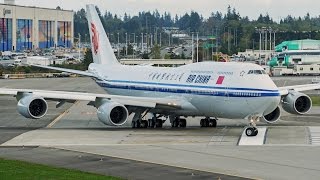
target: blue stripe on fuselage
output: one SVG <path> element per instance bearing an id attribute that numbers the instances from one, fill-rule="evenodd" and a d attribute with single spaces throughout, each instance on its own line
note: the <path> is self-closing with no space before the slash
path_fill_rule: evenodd
<path id="1" fill-rule="evenodd" d="M 167 84 L 157 83 L 149 83 L 139 82 L 127 81 L 109 80 L 111 81 L 103 82 L 97 82 L 100 86 L 105 88 L 120 89 L 136 90 L 145 91 L 166 92 L 167 93 L 190 94 L 200 95 L 213 96 L 217 96 L 240 97 L 265 97 L 280 96 L 280 95 L 279 91 L 275 90 L 256 89 L 246 88 L 234 88 L 216 87 L 202 86 L 186 85 L 172 84 L 168 84 L 169 87 L 168 88 L 164 87 L 157 87 L 160 85 L 163 86 L 167 85 Z M 196 89 L 182 89 L 170 88 L 172 87 L 180 87 L 199 88 L 203 88 L 202 90 Z M 143 87 L 145 86 L 130 85 L 130 83 L 132 84 L 147 85 L 158 85 L 153 87 L 151 86 Z M 114 83 L 127 83 L 122 85 L 116 84 L 112 84 Z M 237 92 L 230 92 L 230 90 L 237 90 Z M 216 90 L 214 89 L 218 90 L 220 91 L 214 91 Z M 255 91 L 253 92 L 248 92 L 250 91 Z"/>
<path id="2" fill-rule="evenodd" d="M 108 82 L 119 83 L 129 83 L 134 84 L 151 85 L 166 86 L 177 87 L 181 87 L 198 88 L 215 89 L 220 89 L 225 90 L 226 88 L 226 87 L 208 86 L 200 86 L 189 84 L 191 85 L 179 84 L 173 84 L 163 83 L 145 82 L 133 81 L 115 80 L 104 80 Z M 274 92 L 278 92 L 278 90 L 259 89 L 251 88 L 241 88 L 229 87 L 226 89 L 233 90 L 238 90 L 253 91 L 257 91 Z"/>

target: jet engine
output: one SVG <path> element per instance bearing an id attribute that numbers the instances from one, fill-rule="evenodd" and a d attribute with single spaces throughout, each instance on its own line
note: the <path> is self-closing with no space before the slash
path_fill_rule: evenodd
<path id="1" fill-rule="evenodd" d="M 302 115 L 307 113 L 312 107 L 312 101 L 310 97 L 302 93 L 296 92 L 290 92 L 288 95 L 283 98 L 282 102 L 282 106 L 285 111 L 292 114 Z"/>
<path id="2" fill-rule="evenodd" d="M 123 105 L 115 102 L 110 101 L 106 101 L 100 106 L 99 107 L 97 112 L 98 118 L 99 120 L 105 124 L 111 126 L 120 126 L 126 123 L 128 116 L 128 112 L 127 108 Z"/>
<path id="3" fill-rule="evenodd" d="M 21 98 L 18 103 L 17 108 L 18 112 L 23 116 L 30 119 L 39 119 L 46 115 L 48 108 L 47 102 L 41 97 L 30 95 L 29 95 Z"/>
<path id="4" fill-rule="evenodd" d="M 268 114 L 263 116 L 262 119 L 268 123 L 272 123 L 270 124 L 277 122 L 280 118 L 281 112 L 279 107 L 278 106 L 275 110 Z"/>

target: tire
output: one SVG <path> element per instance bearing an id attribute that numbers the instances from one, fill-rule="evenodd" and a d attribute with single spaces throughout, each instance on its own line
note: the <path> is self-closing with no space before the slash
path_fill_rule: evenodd
<path id="1" fill-rule="evenodd" d="M 250 137 L 254 136 L 255 132 L 254 128 L 250 127 L 249 127 L 247 128 L 246 128 L 245 132 L 248 137 Z"/>
<path id="2" fill-rule="evenodd" d="M 214 119 L 210 119 L 209 122 L 209 127 L 217 127 L 217 121 Z"/>
<path id="3" fill-rule="evenodd" d="M 147 128 L 148 126 L 148 121 L 144 120 L 142 121 L 141 122 L 141 128 Z"/>
<path id="4" fill-rule="evenodd" d="M 152 128 L 151 127 L 152 123 L 152 119 L 148 119 L 148 127 Z"/>
<path id="5" fill-rule="evenodd" d="M 180 119 L 179 125 L 181 126 L 179 127 L 185 128 L 187 124 L 186 119 Z"/>
<path id="6" fill-rule="evenodd" d="M 202 119 L 200 121 L 200 125 L 201 127 L 205 127 L 205 122 L 204 121 L 206 120 Z"/>
<path id="7" fill-rule="evenodd" d="M 177 128 L 179 125 L 179 121 L 175 120 L 174 122 L 173 120 L 172 127 Z"/>
<path id="8" fill-rule="evenodd" d="M 162 128 L 163 127 L 163 123 L 161 119 L 156 119 L 155 126 L 157 128 Z"/>
<path id="9" fill-rule="evenodd" d="M 205 119 L 205 127 L 209 127 L 209 123 L 210 125 L 209 120 L 209 119 Z"/>
<path id="10" fill-rule="evenodd" d="M 216 128 L 217 126 L 217 120 L 213 120 L 213 127 Z"/>
<path id="11" fill-rule="evenodd" d="M 136 128 L 141 128 L 141 124 L 140 121 L 136 121 Z"/>

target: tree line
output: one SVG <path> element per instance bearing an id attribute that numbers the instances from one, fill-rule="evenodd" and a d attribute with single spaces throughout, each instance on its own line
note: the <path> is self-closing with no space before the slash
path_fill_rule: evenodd
<path id="1" fill-rule="evenodd" d="M 149 33 L 162 33 L 162 44 L 168 44 L 169 35 L 163 32 L 163 27 L 177 27 L 181 30 L 189 34 L 198 32 L 200 36 L 215 36 L 219 45 L 218 47 L 220 52 L 231 54 L 248 49 L 259 49 L 259 40 L 260 36 L 257 30 L 263 27 L 269 28 L 276 32 L 276 45 L 286 40 L 307 39 L 320 39 L 320 15 L 316 17 L 310 17 L 309 12 L 303 17 L 296 17 L 289 15 L 277 22 L 267 14 L 261 14 L 255 19 L 250 19 L 246 16 L 241 16 L 237 10 L 228 6 L 225 14 L 218 11 L 211 13 L 210 17 L 205 18 L 200 14 L 194 11 L 185 14 L 181 16 L 175 15 L 167 12 L 160 14 L 156 9 L 155 11 L 139 12 L 137 16 L 132 16 L 126 13 L 122 16 L 107 11 L 102 13 L 98 7 L 96 8 L 105 29 L 109 36 L 111 42 L 117 42 L 117 34 L 119 33 L 120 42 L 125 42 L 125 32 L 131 37 L 131 42 L 133 42 L 133 34 L 137 35 Z M 83 41 L 89 42 L 89 33 L 85 10 L 82 9 L 74 13 L 74 19 L 75 37 L 80 33 Z M 140 38 L 135 39 L 140 42 Z"/>

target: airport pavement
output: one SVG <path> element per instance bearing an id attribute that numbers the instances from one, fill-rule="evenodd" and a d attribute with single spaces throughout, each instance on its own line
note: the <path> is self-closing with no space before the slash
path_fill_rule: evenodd
<path id="1" fill-rule="evenodd" d="M 54 104 L 49 104 L 51 117 L 46 120 L 27 121 L 15 112 L 16 102 L 12 97 L 0 96 L 0 108 L 8 108 L 4 111 L 0 111 L 0 142 L 4 142 L 0 149 L 0 156 L 11 158 L 15 157 L 34 162 L 40 161 L 41 157 L 47 159 L 46 163 L 71 168 L 81 168 L 70 165 L 77 159 L 68 158 L 64 162 L 64 152 L 76 153 L 67 157 L 76 157 L 77 152 L 84 156 L 110 158 L 112 162 L 120 159 L 127 162 L 131 165 L 125 166 L 120 171 L 126 175 L 131 174 L 132 170 L 131 164 L 135 162 L 143 164 L 142 168 L 151 169 L 149 175 L 139 169 L 135 170 L 141 174 L 137 179 L 148 179 L 152 173 L 163 174 L 169 170 L 160 168 L 163 167 L 171 169 L 173 177 L 189 178 L 191 170 L 200 170 L 202 179 L 221 176 L 219 174 L 229 174 L 233 177 L 244 177 L 256 179 L 320 179 L 320 160 L 318 154 L 320 148 L 319 144 L 320 128 L 320 107 L 315 107 L 307 116 L 295 116 L 287 113 L 283 113 L 280 121 L 273 125 L 260 124 L 261 128 L 267 128 L 264 134 L 254 145 L 250 139 L 248 143 L 238 145 L 242 139 L 244 126 L 248 123 L 243 120 L 230 120 L 222 119 L 218 121 L 218 128 L 199 128 L 199 119 L 195 118 L 188 119 L 188 129 L 172 129 L 167 121 L 163 129 L 131 129 L 129 121 L 125 127 L 119 128 L 108 127 L 99 122 L 96 116 L 95 109 L 86 106 L 86 102 L 79 102 L 72 106 L 65 106 L 60 110 L 54 110 Z M 101 93 L 103 91 L 87 78 L 68 79 L 49 79 L 11 80 L 0 80 L 0 87 L 21 88 L 32 88 L 62 90 L 72 90 Z M 98 166 L 89 159 L 79 161 L 83 170 L 90 171 Z M 14 149 L 18 146 L 33 146 L 38 147 L 25 150 Z M 62 117 L 51 123 L 60 112 L 66 112 Z M 104 172 L 108 174 L 110 167 L 106 166 Z M 181 171 L 188 171 L 182 176 L 178 176 Z M 161 165 L 160 167 L 147 168 L 156 164 Z M 300 78 L 297 83 L 308 80 Z M 14 147 L 11 153 L 8 147 Z M 279 81 L 290 81 L 284 78 Z M 39 153 L 39 159 L 35 158 Z M 117 169 L 121 167 L 113 167 Z"/>

